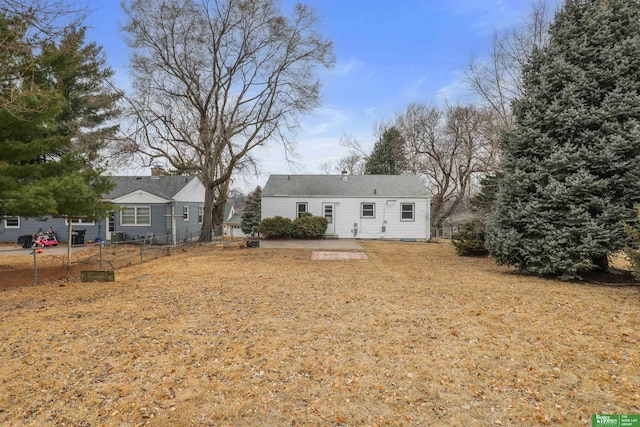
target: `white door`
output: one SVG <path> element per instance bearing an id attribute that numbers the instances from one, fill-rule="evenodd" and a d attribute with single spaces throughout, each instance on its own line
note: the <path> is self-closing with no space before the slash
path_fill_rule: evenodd
<path id="1" fill-rule="evenodd" d="M 327 229 L 325 234 L 335 234 L 335 207 L 334 203 L 323 203 L 323 215 L 327 220 L 328 224 Z"/>
<path id="2" fill-rule="evenodd" d="M 115 230 L 115 216 L 114 212 L 110 212 L 106 220 L 106 227 L 105 240 L 107 241 L 111 241 L 111 235 Z"/>

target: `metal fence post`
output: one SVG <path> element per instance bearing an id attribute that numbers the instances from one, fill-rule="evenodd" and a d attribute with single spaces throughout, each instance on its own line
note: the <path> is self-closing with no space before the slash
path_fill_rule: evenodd
<path id="1" fill-rule="evenodd" d="M 103 270 L 103 247 L 105 243 L 104 241 L 101 241 L 99 247 L 99 262 L 100 270 Z"/>
<path id="2" fill-rule="evenodd" d="M 34 284 L 37 285 L 38 285 L 38 279 L 37 260 L 37 254 L 36 247 L 37 246 L 33 245 L 32 254 L 33 252 L 34 264 Z"/>
<path id="3" fill-rule="evenodd" d="M 140 246 L 140 262 L 142 265 L 143 261 L 143 249 L 144 245 L 142 243 Z"/>

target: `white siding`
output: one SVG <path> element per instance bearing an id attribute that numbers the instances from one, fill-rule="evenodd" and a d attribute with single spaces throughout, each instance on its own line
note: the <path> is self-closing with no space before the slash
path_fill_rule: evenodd
<path id="1" fill-rule="evenodd" d="M 280 216 L 295 219 L 296 213 L 296 202 L 308 202 L 308 211 L 316 216 L 323 216 L 322 203 L 334 203 L 334 210 L 335 234 L 341 238 L 379 239 L 385 238 L 396 239 L 406 238 L 425 239 L 430 239 L 429 198 L 419 198 L 393 199 L 372 197 L 368 198 L 305 197 L 268 197 L 262 196 L 262 219 Z M 413 221 L 401 221 L 401 207 L 402 203 L 413 203 L 415 207 Z M 375 203 L 375 218 L 361 218 L 361 205 L 363 203 Z M 357 227 L 357 235 L 353 232 Z"/>
<path id="2" fill-rule="evenodd" d="M 180 202 L 199 203 L 204 204 L 205 196 L 205 188 L 198 178 L 192 180 L 182 189 L 173 197 L 176 202 Z"/>

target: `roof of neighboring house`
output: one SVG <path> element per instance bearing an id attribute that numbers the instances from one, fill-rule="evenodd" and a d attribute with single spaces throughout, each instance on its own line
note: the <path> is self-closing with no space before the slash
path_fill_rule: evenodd
<path id="1" fill-rule="evenodd" d="M 138 190 L 142 190 L 149 193 L 165 199 L 171 199 L 190 182 L 197 177 L 193 176 L 111 176 L 109 177 L 115 184 L 115 188 L 104 197 L 108 199 L 114 199 L 131 193 Z"/>
<path id="2" fill-rule="evenodd" d="M 228 220 L 224 221 L 224 223 L 235 224 L 240 224 L 242 220 L 242 213 L 234 213 L 234 215 L 230 218 Z"/>
<path id="3" fill-rule="evenodd" d="M 262 192 L 262 197 L 279 196 L 324 196 L 357 197 L 375 196 L 380 197 L 406 197 L 410 198 L 431 196 L 419 176 L 397 175 L 351 175 L 347 176 L 339 175 L 271 175 L 268 180 Z"/>

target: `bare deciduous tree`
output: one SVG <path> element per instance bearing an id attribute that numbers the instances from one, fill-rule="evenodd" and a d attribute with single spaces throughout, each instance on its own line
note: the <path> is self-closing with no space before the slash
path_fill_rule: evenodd
<path id="1" fill-rule="evenodd" d="M 481 175 L 490 171 L 496 166 L 496 152 L 494 142 L 496 129 L 492 113 L 489 109 L 472 106 L 447 106 L 444 111 L 428 105 L 414 103 L 409 105 L 405 111 L 396 114 L 395 126 L 399 129 L 405 142 L 405 172 L 422 176 L 433 195 L 431 212 L 432 224 L 436 227 L 440 227 L 446 218 L 457 212 L 468 197 L 475 180 Z"/>
<path id="2" fill-rule="evenodd" d="M 490 54 L 487 60 L 473 58 L 466 73 L 466 80 L 485 105 L 493 110 L 502 129 L 507 130 L 513 128 L 513 120 L 511 112 L 511 103 L 522 95 L 522 89 L 521 70 L 531 53 L 536 49 L 543 46 L 547 43 L 547 33 L 551 18 L 550 10 L 544 0 L 537 0 L 533 3 L 531 12 L 528 18 L 521 27 L 495 34 L 493 40 Z"/>
<path id="3" fill-rule="evenodd" d="M 134 122 L 119 149 L 149 164 L 158 161 L 166 162 L 177 171 L 197 174 L 206 188 L 203 231 L 222 224 L 223 209 L 232 174 L 237 167 L 246 165 L 252 149 L 272 141 L 278 141 L 289 147 L 288 130 L 296 125 L 296 115 L 318 106 L 319 100 L 319 82 L 312 76 L 315 66 L 330 66 L 334 60 L 331 43 L 322 38 L 316 30 L 317 18 L 312 10 L 301 4 L 296 5 L 290 18 L 283 16 L 275 0 L 132 0 L 123 4 L 127 22 L 124 28 L 128 35 L 127 43 L 134 51 L 131 63 L 135 92 L 130 99 L 130 111 Z"/>

